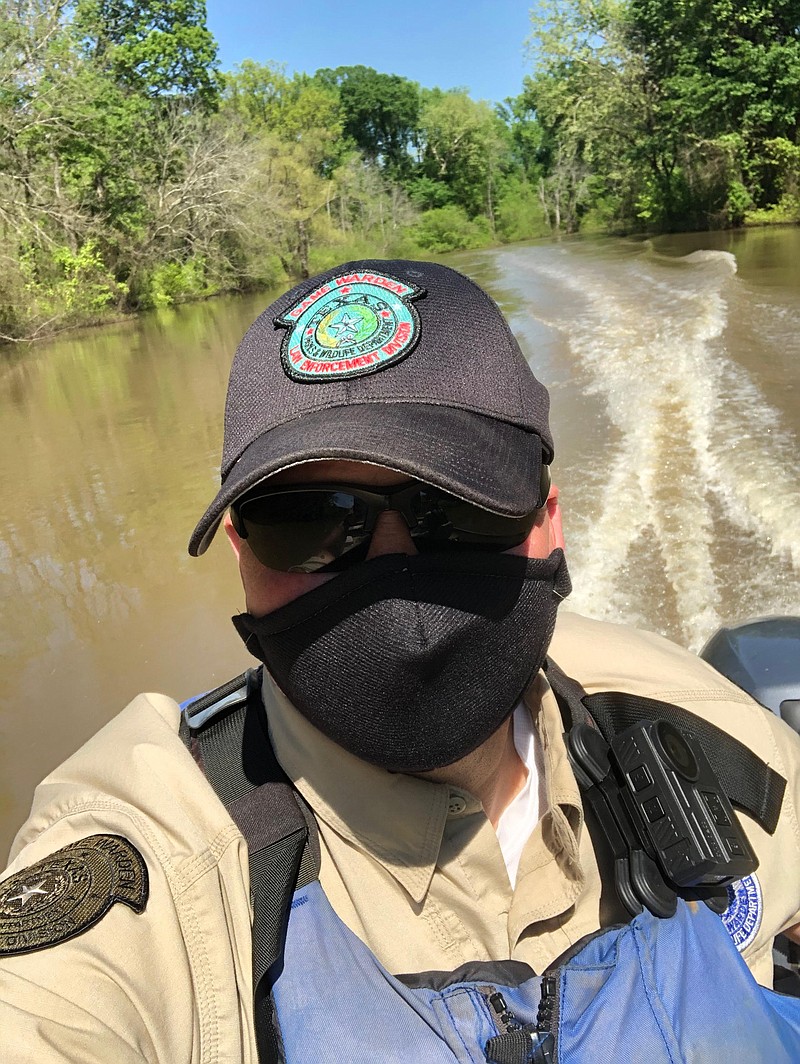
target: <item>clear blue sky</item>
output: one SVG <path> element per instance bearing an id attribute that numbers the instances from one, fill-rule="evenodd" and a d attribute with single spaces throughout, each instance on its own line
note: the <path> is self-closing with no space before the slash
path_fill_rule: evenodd
<path id="1" fill-rule="evenodd" d="M 520 93 L 523 75 L 530 71 L 524 56 L 524 42 L 530 31 L 529 15 L 531 4 L 523 0 L 405 0 L 396 3 L 368 2 L 361 0 L 263 0 L 207 0 L 208 26 L 218 42 L 221 67 L 227 71 L 247 57 L 260 62 L 274 61 L 285 65 L 288 74 L 298 71 L 313 73 L 317 68 L 362 64 L 382 72 L 402 75 L 428 87 L 467 87 L 472 97 L 495 102 Z"/>

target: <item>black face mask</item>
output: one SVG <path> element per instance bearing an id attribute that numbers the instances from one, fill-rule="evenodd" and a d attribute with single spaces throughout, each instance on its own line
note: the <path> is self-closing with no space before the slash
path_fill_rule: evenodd
<path id="1" fill-rule="evenodd" d="M 473 552 L 450 555 L 385 555 L 358 565 L 261 619 L 243 613 L 232 620 L 249 651 L 259 658 L 294 705 L 321 732 L 359 758 L 393 771 L 419 772 L 449 765 L 479 747 L 509 717 L 529 681 L 542 665 L 553 632 L 558 602 L 572 590 L 563 553 L 559 548 L 545 559 Z"/>

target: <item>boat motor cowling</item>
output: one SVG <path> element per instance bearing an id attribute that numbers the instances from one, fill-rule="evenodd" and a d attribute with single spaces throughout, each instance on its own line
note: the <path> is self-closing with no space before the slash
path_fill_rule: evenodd
<path id="1" fill-rule="evenodd" d="M 796 731 L 800 732 L 800 617 L 780 616 L 752 620 L 735 626 L 721 628 L 712 636 L 700 652 L 700 656 L 724 675 L 750 694 L 760 703 L 781 717 Z"/>

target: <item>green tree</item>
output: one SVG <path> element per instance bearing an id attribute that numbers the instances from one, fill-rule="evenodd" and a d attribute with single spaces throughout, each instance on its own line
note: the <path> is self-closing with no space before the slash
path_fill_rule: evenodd
<path id="1" fill-rule="evenodd" d="M 377 165 L 366 161 L 360 153 L 353 150 L 333 175 L 332 197 L 328 206 L 328 216 L 345 239 L 346 245 L 352 250 L 346 257 L 357 257 L 376 253 L 387 254 L 402 242 L 404 230 L 416 221 L 416 213 L 403 189 L 396 183 L 390 180 Z"/>
<path id="2" fill-rule="evenodd" d="M 219 89 L 216 42 L 206 25 L 206 8 L 203 0 L 76 0 L 75 28 L 84 37 L 87 50 L 94 62 L 105 69 L 121 84 L 138 93 L 153 97 L 176 95 L 199 102 L 208 109 L 216 105 Z"/>
<path id="3" fill-rule="evenodd" d="M 276 63 L 261 64 L 246 58 L 229 73 L 223 75 L 223 90 L 226 106 L 240 115 L 247 125 L 254 129 L 263 128 L 274 130 L 279 126 L 282 106 L 289 89 L 290 80 L 286 76 L 284 67 Z"/>
<path id="4" fill-rule="evenodd" d="M 114 123 L 107 111 L 106 84 L 86 69 L 61 4 L 30 0 L 20 3 L 0 0 L 0 191 L 0 254 L 5 262 L 0 281 L 1 331 L 6 338 L 26 333 L 37 335 L 64 320 L 72 320 L 84 313 L 93 318 L 105 306 L 118 305 L 125 297 L 106 261 L 103 225 L 105 187 L 97 179 L 96 157 L 102 152 L 103 133 Z"/>
<path id="5" fill-rule="evenodd" d="M 510 131 L 511 145 L 515 169 L 529 181 L 536 183 L 543 174 L 546 157 L 546 132 L 538 118 L 534 98 L 527 86 L 531 84 L 530 77 L 525 77 L 523 85 L 523 90 L 518 96 L 507 99 L 497 106 L 497 113 Z"/>
<path id="6" fill-rule="evenodd" d="M 472 101 L 463 89 L 448 92 L 437 91 L 429 94 L 420 118 L 420 136 L 422 148 L 421 176 L 429 182 L 436 182 L 448 188 L 454 203 L 462 207 L 471 216 L 485 214 L 493 227 L 499 177 L 511 168 L 512 160 L 509 130 L 488 103 Z"/>
<path id="7" fill-rule="evenodd" d="M 535 67 L 524 94 L 542 132 L 538 155 L 545 171 L 539 180 L 542 197 L 553 225 L 576 229 L 588 215 L 601 216 L 606 224 L 664 229 L 691 228 L 738 224 L 750 206 L 776 203 L 786 185 L 785 169 L 767 145 L 780 139 L 797 144 L 800 102 L 800 0 L 646 0 L 544 0 L 532 15 L 531 49 Z"/>
<path id="8" fill-rule="evenodd" d="M 687 147 L 698 145 L 728 165 L 730 182 L 745 181 L 755 201 L 762 205 L 776 201 L 781 179 L 764 144 L 780 137 L 796 145 L 800 131 L 800 0 L 647 0 L 630 0 L 626 16 L 627 34 L 633 48 L 647 57 L 647 74 L 659 87 L 665 118 Z M 731 152 L 731 136 L 739 138 L 735 152 Z"/>
<path id="9" fill-rule="evenodd" d="M 394 178 L 407 178 L 412 171 L 414 162 L 411 152 L 419 134 L 420 92 L 418 84 L 400 76 L 380 73 L 369 67 L 352 66 L 318 70 L 315 79 L 320 83 L 338 89 L 343 117 L 343 129 L 368 162 L 377 163 Z"/>
<path id="10" fill-rule="evenodd" d="M 246 60 L 225 78 L 224 98 L 226 111 L 232 110 L 241 116 L 252 133 L 256 135 L 265 131 L 287 142 L 303 143 L 307 157 L 320 175 L 329 176 L 346 154 L 346 147 L 343 141 L 343 115 L 337 90 L 318 78 L 300 74 L 288 79 L 282 67 L 276 64 L 258 64 L 251 60 Z"/>
<path id="11" fill-rule="evenodd" d="M 415 227 L 414 236 L 421 247 L 428 251 L 439 254 L 455 250 L 485 247 L 491 243 L 492 237 L 488 221 L 485 217 L 470 220 L 463 208 L 454 204 L 430 210 L 424 213 Z"/>

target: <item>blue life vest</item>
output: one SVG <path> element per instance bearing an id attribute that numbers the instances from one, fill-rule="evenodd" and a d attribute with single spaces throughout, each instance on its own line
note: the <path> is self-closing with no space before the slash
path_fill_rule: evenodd
<path id="1" fill-rule="evenodd" d="M 800 1062 L 800 1000 L 762 988 L 752 976 L 719 916 L 702 903 L 679 900 L 675 917 L 657 918 L 645 910 L 626 924 L 607 928 L 585 938 L 540 975 L 519 961 L 475 962 L 452 971 L 393 976 L 335 914 L 319 882 L 315 821 L 278 766 L 267 735 L 257 672 L 251 672 L 186 705 L 180 734 L 248 840 L 253 901 L 253 958 L 256 1036 L 261 1064 L 529 1064 L 715 1064 L 787 1064 Z M 763 820 L 777 820 L 782 792 L 775 794 L 776 781 L 763 772 L 762 790 L 751 784 L 741 801 L 763 798 Z M 723 742 L 723 754 L 737 752 Z"/>
<path id="2" fill-rule="evenodd" d="M 336 917 L 318 881 L 295 892 L 289 917 L 282 971 L 272 989 L 287 1064 L 467 1064 L 545 1062 L 568 1064 L 620 1061 L 624 1064 L 703 1064 L 745 1062 L 749 1064 L 796 1064 L 800 1059 L 800 1002 L 758 986 L 718 916 L 703 904 L 680 902 L 675 917 L 662 920 L 644 912 L 627 925 L 601 931 L 541 977 L 519 962 L 468 965 L 454 972 L 398 978 L 387 972 L 367 947 Z"/>

